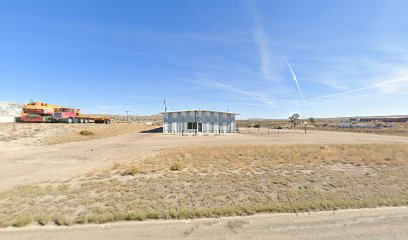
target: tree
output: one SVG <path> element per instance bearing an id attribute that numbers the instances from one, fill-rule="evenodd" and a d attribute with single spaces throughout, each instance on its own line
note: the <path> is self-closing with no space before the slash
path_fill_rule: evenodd
<path id="1" fill-rule="evenodd" d="M 289 117 L 289 121 L 292 125 L 293 127 L 297 127 L 296 126 L 298 123 L 298 119 L 300 116 L 300 115 L 296 113 L 294 114 L 293 115 Z"/>
<path id="2" fill-rule="evenodd" d="M 310 117 L 309 120 L 310 124 L 315 124 L 315 119 L 312 117 Z"/>

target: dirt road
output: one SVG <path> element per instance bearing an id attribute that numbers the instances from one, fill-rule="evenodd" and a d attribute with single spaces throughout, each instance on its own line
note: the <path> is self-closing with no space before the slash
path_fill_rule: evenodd
<path id="1" fill-rule="evenodd" d="M 216 219 L 174 220 L 137 222 L 127 222 L 99 225 L 80 225 L 69 227 L 61 227 L 51 226 L 47 227 L 33 226 L 20 229 L 14 228 L 0 229 L 0 240 L 23 239 L 56 239 L 60 240 L 69 239 L 97 239 L 101 240 L 116 239 L 277 239 L 281 240 L 288 239 L 385 239 L 396 240 L 408 239 L 408 207 L 396 207 L 394 208 L 387 208 L 344 210 L 333 212 L 319 212 L 296 214 L 266 214 L 243 217 L 228 217 Z"/>
<path id="2" fill-rule="evenodd" d="M 218 136 L 182 136 L 155 134 L 132 133 L 114 137 L 84 141 L 42 146 L 29 146 L 9 145 L 5 142 L 0 142 L 0 192 L 14 186 L 24 184 L 31 184 L 43 181 L 61 181 L 99 169 L 111 166 L 116 162 L 137 161 L 160 151 L 161 149 L 188 146 L 248 145 L 255 144 L 331 144 L 376 143 L 408 143 L 408 137 L 388 136 L 383 135 L 312 131 L 304 134 L 300 131 L 285 131 L 278 134 L 241 134 Z"/>

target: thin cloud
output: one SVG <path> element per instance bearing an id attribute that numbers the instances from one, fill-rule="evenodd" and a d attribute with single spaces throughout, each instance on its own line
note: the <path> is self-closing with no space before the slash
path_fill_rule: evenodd
<path id="1" fill-rule="evenodd" d="M 406 94 L 408 90 L 408 71 L 402 71 L 391 75 L 394 80 L 389 80 L 375 83 L 371 85 L 353 89 L 333 94 L 323 96 L 312 99 L 311 102 L 326 99 L 337 98 L 355 93 L 361 92 L 369 90 L 373 91 L 377 90 L 377 92 L 373 92 L 368 96 L 374 96 L 399 93 Z"/>
<path id="2" fill-rule="evenodd" d="M 204 86 L 216 89 L 241 95 L 246 97 L 252 100 L 258 101 L 271 106 L 275 106 L 276 104 L 270 99 L 268 97 L 258 93 L 239 89 L 233 86 L 215 81 L 209 80 L 200 74 L 196 74 L 198 75 L 196 80 L 186 80 L 194 83 L 198 85 Z"/>
<path id="3" fill-rule="evenodd" d="M 205 68 L 208 69 L 212 69 L 222 71 L 229 71 L 240 72 L 248 74 L 254 74 L 255 72 L 244 67 L 239 65 L 234 65 L 231 63 L 224 61 L 224 63 L 220 64 L 197 63 L 195 62 L 185 60 L 175 59 L 168 59 L 167 61 L 168 63 L 180 65 L 192 67 L 203 69 Z"/>
<path id="4" fill-rule="evenodd" d="M 302 91 L 298 81 L 297 76 L 293 70 L 291 65 L 287 58 L 284 58 L 292 75 L 292 79 L 293 79 L 297 87 L 303 101 L 305 102 L 305 99 Z"/>

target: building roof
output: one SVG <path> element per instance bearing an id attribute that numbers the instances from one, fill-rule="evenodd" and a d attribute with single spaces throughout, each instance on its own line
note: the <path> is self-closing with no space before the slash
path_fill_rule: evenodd
<path id="1" fill-rule="evenodd" d="M 174 111 L 160 112 L 160 114 L 170 113 L 187 112 L 202 111 L 207 112 L 224 113 L 232 114 L 236 115 L 240 115 L 239 113 L 223 111 L 208 110 L 204 109 L 192 109 L 190 110 L 184 110 Z"/>

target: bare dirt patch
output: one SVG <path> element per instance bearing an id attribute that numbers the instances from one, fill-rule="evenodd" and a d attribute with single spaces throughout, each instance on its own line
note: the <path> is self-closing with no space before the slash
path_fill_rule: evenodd
<path id="1" fill-rule="evenodd" d="M 232 215 L 246 215 L 261 212 L 296 212 L 332 209 L 408 205 L 408 148 L 406 144 L 371 144 L 369 145 L 305 145 L 210 147 L 190 148 L 164 150 L 160 154 L 132 163 L 116 164 L 107 169 L 60 183 L 46 183 L 35 185 L 20 186 L 0 194 L 0 217 L 2 226 L 22 226 L 30 223 L 66 225 L 85 223 L 99 223 L 122 220 L 131 220 L 209 217 Z M 169 168 L 176 161 L 180 162 L 183 167 L 180 171 L 173 171 Z M 126 169 L 135 167 L 139 170 L 132 175 L 122 174 Z M 242 225 L 232 224 L 230 228 L 237 232 Z"/>

